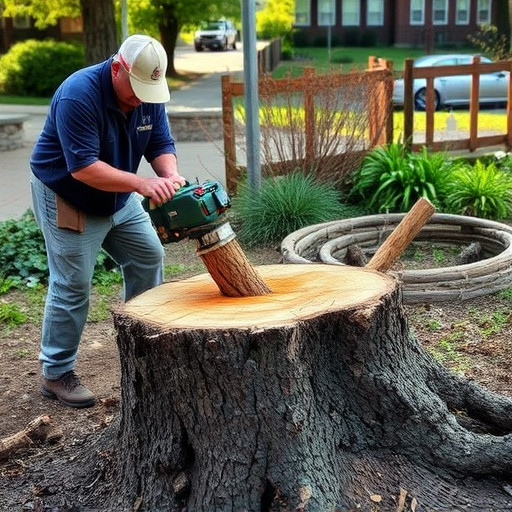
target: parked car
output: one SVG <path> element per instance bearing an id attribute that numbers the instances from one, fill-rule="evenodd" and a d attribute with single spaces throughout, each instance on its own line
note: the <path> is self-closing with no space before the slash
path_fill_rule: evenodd
<path id="1" fill-rule="evenodd" d="M 236 49 L 237 30 L 232 22 L 228 20 L 219 20 L 217 21 L 210 21 L 203 23 L 200 29 L 195 32 L 194 46 L 196 51 L 203 51 L 204 48 L 224 50 L 231 48 Z"/>
<path id="2" fill-rule="evenodd" d="M 472 75 L 457 75 L 455 76 L 438 77 L 434 79 L 434 86 L 435 94 L 434 103 L 436 109 L 447 106 L 469 105 Z M 509 76 L 509 72 L 495 72 L 480 75 L 479 102 L 482 104 L 507 102 L 507 95 Z M 471 64 L 473 60 L 473 55 L 467 54 L 455 54 L 451 55 L 431 55 L 420 57 L 414 61 L 414 67 L 446 66 Z M 426 102 L 426 79 L 415 79 L 413 87 L 415 109 L 420 110 L 425 110 Z M 395 106 L 403 106 L 404 100 L 404 79 L 397 79 L 394 83 L 393 102 Z M 481 57 L 481 63 L 489 63 L 493 61 L 485 57 Z"/>

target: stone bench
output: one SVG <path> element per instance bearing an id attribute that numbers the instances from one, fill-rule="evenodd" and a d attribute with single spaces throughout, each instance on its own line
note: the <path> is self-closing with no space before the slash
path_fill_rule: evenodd
<path id="1" fill-rule="evenodd" d="M 24 136 L 23 124 L 30 116 L 23 114 L 0 114 L 0 151 L 4 151 L 16 149 L 23 146 Z"/>
<path id="2" fill-rule="evenodd" d="M 176 141 L 194 141 L 223 140 L 223 132 L 222 109 L 183 110 L 173 110 L 170 108 L 167 113 L 171 128 L 172 134 Z"/>

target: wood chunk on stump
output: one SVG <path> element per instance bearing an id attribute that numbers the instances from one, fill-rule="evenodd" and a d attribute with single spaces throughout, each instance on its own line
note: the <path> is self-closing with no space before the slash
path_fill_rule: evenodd
<path id="1" fill-rule="evenodd" d="M 468 380 L 456 376 L 434 361 L 409 334 L 397 283 L 388 275 L 362 268 L 308 264 L 263 266 L 256 268 L 273 293 L 254 297 L 223 297 L 209 274 L 163 285 L 139 295 L 114 312 L 122 373 L 122 411 L 118 431 L 112 433 L 111 445 L 117 455 L 106 490 L 116 488 L 116 495 L 104 494 L 104 506 L 130 506 L 141 496 L 143 510 L 153 509 L 228 512 L 257 510 L 262 512 L 329 511 L 338 507 L 371 509 L 371 495 L 382 495 L 382 510 L 396 509 L 394 498 L 402 487 L 426 510 L 452 509 L 470 503 L 479 511 L 512 505 L 512 498 L 503 494 L 498 479 L 512 473 L 512 400 L 492 394 Z M 472 432 L 456 420 L 461 410 L 482 424 L 485 433 Z"/>
<path id="2" fill-rule="evenodd" d="M 208 271 L 222 294 L 228 297 L 256 296 L 271 293 L 271 290 L 251 264 L 237 241 L 229 223 L 225 223 L 206 233 L 197 239 L 197 252 L 203 261 Z"/>

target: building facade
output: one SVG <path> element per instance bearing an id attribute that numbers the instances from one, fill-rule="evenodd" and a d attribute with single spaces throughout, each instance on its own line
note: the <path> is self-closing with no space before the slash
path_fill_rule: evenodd
<path id="1" fill-rule="evenodd" d="M 435 45 L 458 46 L 468 44 L 467 34 L 474 33 L 480 24 L 495 24 L 498 15 L 496 1 L 490 0 L 296 0 L 294 28 L 296 32 L 296 43 L 305 45 L 320 44 L 326 37 L 330 37 L 333 45 L 373 46 L 378 44 L 403 47 L 431 47 Z"/>
<path id="2" fill-rule="evenodd" d="M 83 41 L 83 26 L 81 18 L 72 18 L 66 17 L 59 19 L 57 25 L 48 27 L 44 29 L 39 29 L 35 27 L 34 20 L 28 16 L 5 17 L 0 15 L 0 54 L 5 53 L 11 46 L 17 42 L 29 39 L 36 39 L 41 40 L 49 38 L 61 41 Z"/>

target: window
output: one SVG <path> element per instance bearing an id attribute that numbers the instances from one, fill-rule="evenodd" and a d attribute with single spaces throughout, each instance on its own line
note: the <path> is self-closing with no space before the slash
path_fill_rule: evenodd
<path id="1" fill-rule="evenodd" d="M 367 26 L 384 26 L 384 9 L 383 0 L 368 0 L 367 9 Z"/>
<path id="2" fill-rule="evenodd" d="M 318 0 L 318 26 L 331 26 L 335 24 L 335 0 Z"/>
<path id="3" fill-rule="evenodd" d="M 15 15 L 13 18 L 13 27 L 19 29 L 27 29 L 31 27 L 31 21 L 29 16 L 27 15 Z"/>
<path id="4" fill-rule="evenodd" d="M 310 0 L 296 0 L 295 13 L 295 25 L 308 26 L 311 24 L 310 18 Z"/>
<path id="5" fill-rule="evenodd" d="M 478 0 L 477 9 L 477 24 L 490 24 L 491 20 L 491 0 Z"/>
<path id="6" fill-rule="evenodd" d="M 465 25 L 469 24 L 469 0 L 457 0 L 456 3 L 456 21 L 455 19 L 457 25 Z"/>
<path id="7" fill-rule="evenodd" d="M 434 0 L 433 5 L 433 25 L 446 25 L 448 20 L 448 0 Z"/>
<path id="8" fill-rule="evenodd" d="M 357 0 L 343 0 L 342 5 L 342 26 L 360 26 L 360 2 Z"/>
<path id="9" fill-rule="evenodd" d="M 410 25 L 424 25 L 424 0 L 411 0 L 410 7 Z"/>

